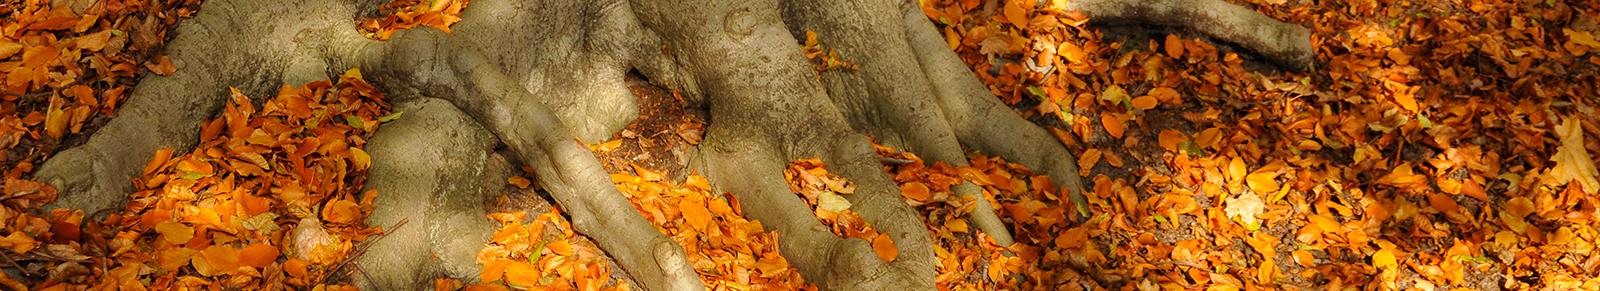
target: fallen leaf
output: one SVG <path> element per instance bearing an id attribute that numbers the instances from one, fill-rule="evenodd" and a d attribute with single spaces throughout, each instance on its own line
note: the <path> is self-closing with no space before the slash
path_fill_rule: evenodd
<path id="1" fill-rule="evenodd" d="M 249 267 L 264 267 L 275 262 L 280 254 L 279 248 L 271 245 L 260 243 L 254 243 L 247 246 L 239 252 L 239 265 Z"/>
<path id="2" fill-rule="evenodd" d="M 931 193 L 929 188 L 923 183 L 915 181 L 899 185 L 904 197 L 912 199 L 916 201 L 927 202 L 931 197 Z"/>
<path id="3" fill-rule="evenodd" d="M 174 244 L 183 244 L 189 241 L 195 234 L 195 229 L 191 226 L 181 223 L 173 221 L 164 221 L 156 225 L 154 229 L 168 242 Z"/>
<path id="4" fill-rule="evenodd" d="M 1561 141 L 1556 153 L 1551 160 L 1556 162 L 1556 166 L 1549 171 L 1550 181 L 1557 185 L 1566 184 L 1573 181 L 1577 181 L 1583 192 L 1590 194 L 1600 193 L 1600 182 L 1596 178 L 1600 173 L 1584 145 L 1583 131 L 1575 117 L 1565 117 L 1560 125 L 1556 126 L 1556 133 Z"/>
<path id="5" fill-rule="evenodd" d="M 880 234 L 873 239 L 871 243 L 875 252 L 879 258 L 886 262 L 892 262 L 898 257 L 898 249 L 891 240 L 888 235 Z"/>
<path id="6" fill-rule="evenodd" d="M 144 66 L 157 75 L 166 76 L 173 74 L 177 69 L 171 61 L 169 57 L 164 55 L 153 58 Z"/>
<path id="7" fill-rule="evenodd" d="M 1104 128 L 1113 138 L 1123 138 L 1123 136 L 1125 129 L 1124 125 L 1121 120 L 1112 114 L 1101 114 L 1101 120 Z"/>
<path id="8" fill-rule="evenodd" d="M 1174 59 L 1180 59 L 1183 53 L 1183 43 L 1182 39 L 1175 34 L 1169 34 L 1166 38 L 1164 47 L 1166 52 L 1168 56 Z"/>

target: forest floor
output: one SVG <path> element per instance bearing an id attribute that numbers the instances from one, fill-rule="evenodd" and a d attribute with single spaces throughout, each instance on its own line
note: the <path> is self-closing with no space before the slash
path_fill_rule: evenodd
<path id="1" fill-rule="evenodd" d="M 941 290 L 1054 290 L 1297 289 L 1428 290 L 1571 289 L 1600 290 L 1595 154 L 1600 151 L 1600 120 L 1595 117 L 1600 58 L 1600 4 L 1553 1 L 1232 1 L 1313 31 L 1318 64 L 1308 72 L 1281 71 L 1240 48 L 1176 27 L 1094 27 L 1084 14 L 1056 9 L 1061 1 L 924 0 L 922 5 L 954 49 L 1002 101 L 1050 131 L 1078 156 L 1089 205 L 1073 205 L 1056 183 L 1001 158 L 970 152 L 971 168 L 924 164 L 915 155 L 880 146 L 886 170 L 925 219 L 936 242 Z M 81 143 L 111 116 L 140 76 L 177 69 L 159 52 L 174 24 L 197 11 L 199 1 L 9 1 L 0 8 L 0 71 L 7 71 L 0 98 L 0 149 L 4 149 L 0 221 L 0 284 L 12 289 L 78 290 L 85 287 L 295 289 L 342 289 L 360 271 L 349 262 L 391 226 L 367 226 L 371 197 L 357 192 L 370 159 L 360 147 L 387 120 L 402 118 L 354 69 L 337 79 L 295 86 L 276 96 L 236 96 L 220 118 L 204 126 L 199 147 L 191 153 L 160 152 L 145 170 L 131 204 L 96 222 L 93 213 L 38 209 L 58 193 L 30 179 L 30 171 L 56 151 Z M 639 99 L 641 118 L 608 141 L 587 141 L 640 212 L 687 249 L 696 268 L 712 290 L 813 289 L 777 255 L 776 235 L 741 217 L 738 201 L 710 189 L 708 181 L 684 170 L 706 124 L 705 109 L 634 75 L 629 84 Z M 438 278 L 438 289 L 498 290 L 539 287 L 561 290 L 627 289 L 631 283 L 589 239 L 575 233 L 527 176 L 509 178 L 485 205 L 502 225 L 478 257 L 485 269 L 480 278 Z M 796 194 L 812 203 L 837 234 L 872 241 L 881 258 L 893 260 L 894 247 L 837 201 L 854 187 L 816 161 L 800 160 L 785 171 Z M 412 26 L 448 26 L 465 1 L 401 1 L 360 26 L 376 39 Z M 976 201 L 950 196 L 948 186 L 965 181 L 981 185 L 1017 239 L 1013 246 L 996 246 L 963 220 Z M 819 42 L 802 40 L 822 70 L 849 70 L 848 59 L 826 53 L 826 35 Z M 260 149 L 255 159 L 220 159 L 220 144 Z M 286 203 L 313 203 L 317 213 L 284 212 Z M 306 166 L 341 170 L 303 175 Z M 310 149 L 284 152 L 283 143 Z"/>

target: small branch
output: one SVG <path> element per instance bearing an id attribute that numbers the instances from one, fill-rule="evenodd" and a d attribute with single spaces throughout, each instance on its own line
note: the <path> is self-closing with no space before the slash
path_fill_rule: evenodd
<path id="1" fill-rule="evenodd" d="M 4 261 L 13 266 L 19 269 L 25 276 L 31 277 L 34 275 L 25 268 L 13 260 L 9 255 L 11 251 L 9 248 L 5 248 L 7 251 L 0 251 L 0 259 L 4 259 Z"/>
<path id="2" fill-rule="evenodd" d="M 334 264 L 327 273 L 329 275 L 335 274 L 347 266 L 354 265 L 354 260 L 358 258 L 362 255 L 374 244 L 405 225 L 409 220 L 408 216 L 392 226 L 386 231 L 367 241 L 359 245 L 342 259 Z M 324 275 L 320 282 L 327 285 L 329 279 L 333 276 Z M 364 271 L 361 272 L 365 275 Z M 357 270 L 360 270 L 358 266 Z"/>
<path id="3" fill-rule="evenodd" d="M 883 157 L 881 156 L 877 158 L 881 163 L 885 164 L 896 165 L 902 165 L 917 162 L 913 160 L 895 158 L 889 157 Z"/>

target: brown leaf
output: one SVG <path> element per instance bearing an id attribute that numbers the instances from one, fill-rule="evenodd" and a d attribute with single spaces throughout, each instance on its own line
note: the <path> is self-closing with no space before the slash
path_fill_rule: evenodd
<path id="1" fill-rule="evenodd" d="M 174 66 L 169 57 L 162 55 L 156 57 L 145 63 L 145 67 L 147 68 L 157 75 L 166 76 L 173 74 L 178 69 Z"/>

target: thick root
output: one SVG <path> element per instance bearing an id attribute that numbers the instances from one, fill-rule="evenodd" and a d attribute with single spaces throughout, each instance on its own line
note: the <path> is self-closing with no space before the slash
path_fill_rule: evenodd
<path id="1" fill-rule="evenodd" d="M 375 242 L 359 260 L 359 265 L 369 276 L 355 276 L 363 287 L 369 290 L 419 290 L 431 288 L 432 278 L 457 278 L 470 282 L 476 279 L 481 266 L 475 263 L 477 252 L 488 240 L 494 229 L 485 215 L 482 203 L 483 179 L 488 153 L 494 145 L 494 137 L 449 103 L 440 99 L 424 98 L 395 105 L 395 112 L 405 112 L 404 118 L 385 124 L 367 146 L 373 162 L 365 188 L 377 192 L 374 206 L 378 209 L 367 220 L 367 224 L 388 227 L 405 220 L 408 224 L 398 229 L 387 229 L 382 240 Z"/>
<path id="2" fill-rule="evenodd" d="M 604 249 L 644 288 L 655 290 L 701 290 L 705 288 L 688 262 L 682 249 L 643 218 L 617 189 L 591 152 L 572 136 L 572 130 L 535 96 L 504 74 L 474 49 L 449 40 L 443 32 L 432 30 L 409 30 L 396 34 L 389 42 L 369 47 L 362 56 L 374 71 L 372 75 L 388 81 L 383 84 L 388 91 L 413 92 L 445 98 L 480 122 L 503 141 L 519 160 L 533 168 L 540 183 L 570 217 L 576 230 L 592 238 Z"/>
<path id="3" fill-rule="evenodd" d="M 1090 16 L 1091 21 L 1099 23 L 1135 23 L 1186 27 L 1217 38 L 1238 44 L 1259 54 L 1281 67 L 1302 71 L 1311 69 L 1315 60 L 1315 50 L 1311 43 L 1310 29 L 1296 25 L 1282 22 L 1250 9 L 1219 0 L 1068 0 L 1066 10 L 1083 12 Z"/>
<path id="4" fill-rule="evenodd" d="M 932 162 L 942 162 L 958 167 L 970 165 L 947 116 L 952 112 L 942 111 L 936 98 L 934 85 L 925 75 L 912 48 L 906 41 L 907 35 L 899 19 L 900 7 L 893 1 L 828 0 L 785 1 L 784 12 L 791 34 L 802 36 L 807 29 L 817 31 L 823 43 L 838 50 L 841 58 L 855 62 L 861 66 L 861 72 L 833 70 L 820 73 L 830 97 L 845 115 L 854 129 L 868 132 L 887 145 L 908 150 Z M 992 238 L 997 245 L 1012 245 L 1013 239 L 986 198 L 982 200 L 982 190 L 968 182 L 953 188 L 956 195 L 979 197 L 977 207 L 971 216 L 971 222 Z"/>

